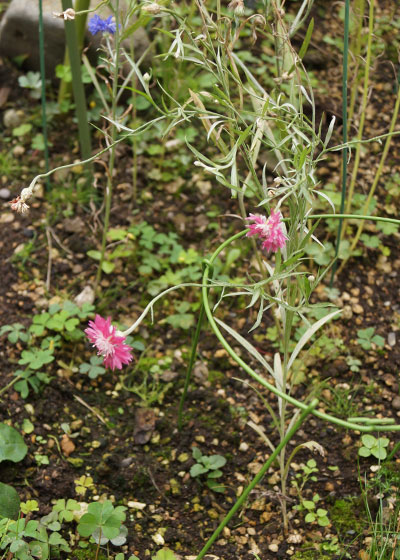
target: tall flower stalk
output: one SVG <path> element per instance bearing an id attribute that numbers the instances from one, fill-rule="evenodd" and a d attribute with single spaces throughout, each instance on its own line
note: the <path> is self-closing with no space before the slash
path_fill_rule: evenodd
<path id="1" fill-rule="evenodd" d="M 105 257 L 107 238 L 110 220 L 113 186 L 113 178 L 115 163 L 116 146 L 115 142 L 117 135 L 117 123 L 116 125 L 118 83 L 120 62 L 120 39 L 119 0 L 115 0 L 114 9 L 115 24 L 114 41 L 114 49 L 111 44 L 111 37 L 107 35 L 107 51 L 110 58 L 110 66 L 112 70 L 112 85 L 111 108 L 111 125 L 109 137 L 106 141 L 110 146 L 110 154 L 107 173 L 107 181 L 105 193 L 105 208 L 103 229 L 99 263 L 96 276 L 94 289 L 96 293 L 99 293 L 102 269 Z"/>

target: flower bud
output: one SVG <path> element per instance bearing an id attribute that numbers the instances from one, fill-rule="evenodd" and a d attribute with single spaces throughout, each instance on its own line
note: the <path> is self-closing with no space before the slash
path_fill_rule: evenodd
<path id="1" fill-rule="evenodd" d="M 156 15 L 160 13 L 161 9 L 161 6 L 156 2 L 152 2 L 154 3 L 147 4 L 142 7 L 142 12 L 152 15 Z"/>
<path id="2" fill-rule="evenodd" d="M 74 9 L 70 8 L 68 8 L 68 9 L 62 12 L 53 12 L 53 17 L 58 18 L 60 18 L 66 20 L 73 20 L 75 19 L 75 15 L 76 13 Z"/>
<path id="3" fill-rule="evenodd" d="M 233 10 L 235 15 L 239 17 L 243 15 L 244 11 L 244 0 L 233 0 L 228 4 L 228 9 Z"/>

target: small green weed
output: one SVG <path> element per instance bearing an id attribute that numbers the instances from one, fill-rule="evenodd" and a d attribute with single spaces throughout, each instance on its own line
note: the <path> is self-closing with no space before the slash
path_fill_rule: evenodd
<path id="1" fill-rule="evenodd" d="M 365 350 L 370 350 L 374 344 L 379 348 L 384 348 L 385 341 L 383 337 L 379 335 L 374 335 L 375 331 L 374 327 L 369 327 L 365 329 L 359 329 L 357 332 L 358 337 L 357 340 L 358 344 Z"/>
<path id="2" fill-rule="evenodd" d="M 372 456 L 381 461 L 382 460 L 386 459 L 387 455 L 386 449 L 389 444 L 390 440 L 385 437 L 376 438 L 370 434 L 363 434 L 361 438 L 362 444 L 358 451 L 358 455 L 362 457 L 367 457 Z"/>
<path id="3" fill-rule="evenodd" d="M 193 457 L 197 462 L 190 468 L 190 475 L 194 478 L 206 474 L 207 476 L 206 485 L 215 492 L 224 493 L 226 488 L 215 480 L 223 475 L 221 469 L 226 463 L 225 457 L 218 455 L 204 456 L 198 447 L 193 447 L 192 450 Z"/>
<path id="4" fill-rule="evenodd" d="M 318 494 L 314 494 L 311 500 L 302 500 L 300 504 L 294 507 L 299 511 L 303 511 L 306 513 L 305 518 L 306 523 L 313 523 L 317 522 L 319 526 L 325 527 L 329 525 L 330 523 L 328 516 L 328 511 L 322 508 L 317 508 L 317 504 L 321 498 Z"/>

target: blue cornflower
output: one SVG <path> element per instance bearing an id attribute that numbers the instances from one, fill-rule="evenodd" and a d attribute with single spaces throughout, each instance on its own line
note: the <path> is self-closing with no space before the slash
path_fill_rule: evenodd
<path id="1" fill-rule="evenodd" d="M 88 26 L 89 31 L 93 36 L 99 32 L 104 33 L 102 32 L 106 32 L 114 34 L 116 30 L 116 24 L 112 20 L 111 14 L 107 19 L 103 20 L 99 15 L 95 14 L 89 21 Z"/>

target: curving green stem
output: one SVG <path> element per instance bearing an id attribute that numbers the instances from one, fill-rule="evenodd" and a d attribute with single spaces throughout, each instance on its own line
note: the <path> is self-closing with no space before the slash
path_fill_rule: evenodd
<path id="1" fill-rule="evenodd" d="M 297 431 L 305 421 L 307 416 L 311 414 L 318 404 L 318 400 L 314 399 L 302 412 L 293 427 L 289 430 L 271 455 L 251 482 L 245 489 L 239 498 L 231 509 L 221 522 L 199 554 L 196 558 L 196 560 L 201 560 L 218 537 L 224 528 L 241 507 L 248 497 L 250 493 L 262 479 L 272 464 L 278 456 L 282 449 L 284 449 Z"/>
<path id="2" fill-rule="evenodd" d="M 205 261 L 206 267 L 203 276 L 202 287 L 203 303 L 205 312 L 210 325 L 216 336 L 228 353 L 240 367 L 259 383 L 277 396 L 281 398 L 303 411 L 307 409 L 307 405 L 291 396 L 281 391 L 267 381 L 260 375 L 253 370 L 233 349 L 226 340 L 219 328 L 213 316 L 208 297 L 208 293 L 210 288 L 209 277 L 209 266 L 213 264 L 215 260 L 224 249 L 236 240 L 244 236 L 250 230 L 244 230 L 234 235 L 230 238 L 222 243 L 214 252 L 209 260 Z M 343 420 L 332 415 L 313 409 L 312 414 L 323 420 L 351 430 L 358 430 L 362 432 L 383 431 L 400 431 L 400 425 L 388 425 L 385 418 L 381 423 L 381 425 L 364 421 L 359 423 L 349 420 Z M 308 218 L 319 218 L 332 217 L 336 218 L 351 217 L 365 219 L 373 219 L 377 220 L 380 218 L 366 216 L 325 214 L 312 216 Z M 381 218 L 381 220 L 387 221 L 389 220 L 400 224 L 400 220 L 388 219 Z"/>

